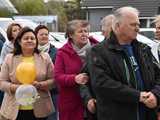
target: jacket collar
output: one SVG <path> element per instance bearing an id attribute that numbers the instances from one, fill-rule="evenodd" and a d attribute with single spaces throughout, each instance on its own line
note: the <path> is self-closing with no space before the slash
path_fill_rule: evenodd
<path id="1" fill-rule="evenodd" d="M 112 31 L 109 38 L 103 42 L 105 42 L 105 47 L 106 45 L 109 49 L 118 51 L 122 51 L 123 50 L 122 46 L 118 43 L 118 40 L 114 32 Z M 135 46 L 136 43 L 137 45 L 138 41 L 136 40 L 132 40 L 134 41 L 130 44 L 134 46 Z"/>
<path id="2" fill-rule="evenodd" d="M 61 50 L 69 53 L 70 54 L 77 54 L 73 48 L 72 45 L 72 40 L 73 39 L 69 38 L 67 43 L 61 48 L 59 49 Z M 92 37 L 89 37 L 89 40 L 92 46 L 98 43 L 98 41 Z"/>

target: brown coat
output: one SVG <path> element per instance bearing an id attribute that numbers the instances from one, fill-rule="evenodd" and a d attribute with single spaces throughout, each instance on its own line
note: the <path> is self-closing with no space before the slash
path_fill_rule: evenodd
<path id="1" fill-rule="evenodd" d="M 1 108 L 0 113 L 2 115 L 8 119 L 11 120 L 15 120 L 17 116 L 18 112 L 19 105 L 16 102 L 15 98 L 15 94 L 11 93 L 10 86 L 12 84 L 20 84 L 18 80 L 16 78 L 15 73 L 17 65 L 21 62 L 21 55 L 12 56 L 14 55 L 12 54 L 8 54 L 2 66 L 0 76 L 0 89 L 5 92 L 5 93 Z M 53 64 L 48 54 L 44 53 L 39 53 L 41 54 L 34 54 L 34 57 L 36 69 L 36 80 L 41 81 L 48 81 L 48 87 L 50 90 L 53 86 Z M 36 117 L 45 117 L 47 116 L 54 111 L 54 108 L 49 91 L 42 91 L 38 90 L 40 97 L 34 104 L 34 113 Z"/>

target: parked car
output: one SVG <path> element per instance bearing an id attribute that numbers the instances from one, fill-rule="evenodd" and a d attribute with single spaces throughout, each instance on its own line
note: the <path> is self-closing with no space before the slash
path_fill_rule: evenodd
<path id="1" fill-rule="evenodd" d="M 14 22 L 18 23 L 23 27 L 27 26 L 34 30 L 38 25 L 38 24 L 30 20 L 26 19 L 17 19 L 13 20 L 12 18 L 3 18 L 1 19 L 0 17 L 0 26 L 2 29 L 2 31 L 6 31 L 9 24 L 10 24 Z M 65 40 L 64 33 L 55 32 L 54 34 L 54 32 L 50 32 L 49 35 L 49 40 L 51 43 L 52 44 L 56 47 L 59 48 L 65 43 Z M 4 33 L 6 40 L 7 38 L 7 36 L 5 32 Z"/>
<path id="2" fill-rule="evenodd" d="M 151 39 L 152 40 L 154 40 L 155 36 L 155 33 L 156 29 L 154 28 L 140 28 L 140 29 L 139 33 Z"/>
<path id="3" fill-rule="evenodd" d="M 67 39 L 65 37 L 65 33 L 61 32 L 50 32 L 50 34 L 54 40 L 50 39 L 51 44 L 55 45 L 58 49 L 59 48 L 63 46 L 67 41 Z"/>
<path id="4" fill-rule="evenodd" d="M 98 32 L 100 31 L 96 32 L 91 32 L 90 31 L 89 36 L 91 36 L 96 39 L 96 40 L 100 42 L 104 40 L 104 35 L 103 37 L 102 32 Z"/>

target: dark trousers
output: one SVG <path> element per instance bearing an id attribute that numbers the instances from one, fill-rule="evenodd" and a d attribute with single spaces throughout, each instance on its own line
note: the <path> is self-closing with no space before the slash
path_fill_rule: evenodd
<path id="1" fill-rule="evenodd" d="M 36 118 L 34 115 L 33 110 L 19 110 L 18 115 L 16 120 L 46 120 L 47 118 L 48 117 L 44 118 Z"/>

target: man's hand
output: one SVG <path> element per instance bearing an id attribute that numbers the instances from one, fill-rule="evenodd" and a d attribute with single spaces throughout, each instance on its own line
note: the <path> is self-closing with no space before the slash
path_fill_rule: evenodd
<path id="1" fill-rule="evenodd" d="M 149 96 L 150 95 L 146 92 L 142 92 L 140 93 L 140 97 L 139 101 L 143 103 L 144 103 L 144 102 Z"/>
<path id="2" fill-rule="evenodd" d="M 155 108 L 157 105 L 157 99 L 155 95 L 151 92 L 141 92 L 140 95 L 140 102 L 144 103 L 148 108 Z"/>
<path id="3" fill-rule="evenodd" d="M 148 96 L 146 100 L 144 100 L 144 104 L 149 108 L 155 108 L 157 105 L 157 99 L 155 95 L 151 92 L 148 92 Z"/>
<path id="4" fill-rule="evenodd" d="M 96 112 L 96 107 L 95 103 L 96 105 L 96 100 L 94 99 L 90 99 L 88 102 L 87 107 L 89 112 L 94 113 Z"/>

